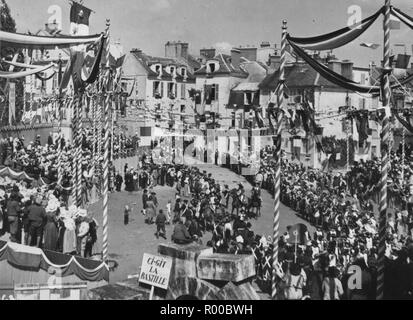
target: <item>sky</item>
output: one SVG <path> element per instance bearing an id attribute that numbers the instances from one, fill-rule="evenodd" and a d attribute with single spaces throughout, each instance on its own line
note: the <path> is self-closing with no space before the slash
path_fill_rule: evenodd
<path id="1" fill-rule="evenodd" d="M 177 0 L 84 0 L 83 4 L 96 12 L 91 15 L 91 33 L 99 33 L 105 29 L 105 18 L 111 19 L 111 36 L 113 40 L 120 40 L 126 53 L 133 48 L 140 48 L 147 54 L 164 56 L 164 44 L 168 41 L 178 40 L 188 42 L 191 54 L 199 54 L 199 49 L 213 47 L 228 48 L 241 45 L 258 45 L 263 41 L 280 44 L 282 19 L 287 20 L 289 33 L 293 36 L 301 37 L 318 35 L 330 32 L 346 26 L 351 16 L 348 12 L 350 6 L 360 6 L 362 19 L 376 12 L 385 0 Z M 63 33 L 68 33 L 70 4 L 68 0 L 6 0 L 16 21 L 18 32 L 24 33 L 28 31 L 35 32 L 44 26 L 51 15 L 47 12 L 50 5 L 57 5 L 62 8 L 63 22 Z M 351 59 L 359 66 L 368 66 L 370 61 L 380 62 L 383 51 L 383 35 L 381 17 L 367 32 L 350 44 L 334 52 L 340 59 Z M 404 26 L 399 30 L 392 31 L 392 44 L 405 43 L 408 55 L 412 53 L 413 31 Z M 392 5 L 401 9 L 406 13 L 413 17 L 413 0 L 392 0 Z M 379 43 L 380 47 L 376 50 L 360 47 L 361 42 Z M 405 48 L 392 46 L 394 53 L 403 53 Z"/>

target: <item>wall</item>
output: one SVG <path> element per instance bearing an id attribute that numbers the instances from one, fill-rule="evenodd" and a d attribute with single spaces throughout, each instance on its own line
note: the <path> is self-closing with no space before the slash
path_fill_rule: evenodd
<path id="1" fill-rule="evenodd" d="M 200 77 L 196 77 L 196 89 L 201 90 L 204 95 L 204 85 L 219 84 L 218 107 L 218 112 L 224 119 L 220 121 L 220 124 L 225 127 L 229 127 L 231 124 L 231 114 L 232 110 L 226 108 L 229 100 L 230 91 L 237 85 L 246 80 L 240 78 L 225 76 L 217 76 L 212 78 Z"/>
<path id="2" fill-rule="evenodd" d="M 129 99 L 133 99 L 144 100 L 147 94 L 147 71 L 136 58 L 133 54 L 129 53 L 126 57 L 122 69 L 122 77 L 131 77 L 136 79 L 136 82 L 134 91 Z M 128 93 L 131 90 L 134 82 L 134 80 L 127 80 L 128 86 Z M 148 94 L 152 94 L 151 90 Z"/>

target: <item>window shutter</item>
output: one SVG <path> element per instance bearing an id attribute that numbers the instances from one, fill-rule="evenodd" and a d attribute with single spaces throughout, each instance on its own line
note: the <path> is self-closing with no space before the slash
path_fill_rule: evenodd
<path id="1" fill-rule="evenodd" d="M 160 94 L 162 98 L 164 95 L 164 86 L 163 82 L 160 82 L 159 86 L 160 84 Z"/>
<path id="2" fill-rule="evenodd" d="M 185 96 L 186 90 L 186 86 L 185 84 L 181 84 L 181 98 L 184 99 L 186 98 L 186 94 Z"/>
<path id="3" fill-rule="evenodd" d="M 215 101 L 218 101 L 219 95 L 219 85 L 217 84 L 215 84 Z"/>
<path id="4" fill-rule="evenodd" d="M 157 82 L 153 81 L 153 97 L 157 96 L 156 95 L 156 83 Z"/>

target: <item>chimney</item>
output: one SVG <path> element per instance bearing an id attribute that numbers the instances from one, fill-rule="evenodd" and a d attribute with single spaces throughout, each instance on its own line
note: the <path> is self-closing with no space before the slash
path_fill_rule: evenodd
<path id="1" fill-rule="evenodd" d="M 134 54 L 141 55 L 142 54 L 142 50 L 137 48 L 132 48 L 130 52 Z"/>
<path id="2" fill-rule="evenodd" d="M 231 51 L 231 62 L 234 67 L 238 67 L 240 65 L 241 59 L 241 51 L 238 49 L 233 48 Z"/>
<path id="3" fill-rule="evenodd" d="M 189 46 L 188 43 L 186 43 L 179 41 L 168 41 L 165 45 L 165 57 L 170 58 L 183 58 L 187 60 L 188 56 L 188 50 Z"/>
<path id="4" fill-rule="evenodd" d="M 271 47 L 270 42 L 266 41 L 263 41 L 260 46 L 262 48 L 270 48 Z"/>
<path id="5" fill-rule="evenodd" d="M 215 48 L 211 48 L 209 49 L 201 49 L 200 51 L 200 55 L 206 57 L 204 58 L 210 59 L 214 58 L 216 55 L 216 50 Z"/>
<path id="6" fill-rule="evenodd" d="M 244 47 L 242 48 L 237 48 L 236 51 L 237 49 L 240 53 L 240 57 L 243 57 L 250 61 L 257 61 L 258 56 L 257 51 L 258 51 L 256 47 Z"/>
<path id="7" fill-rule="evenodd" d="M 328 67 L 333 71 L 339 74 L 342 74 L 342 66 L 340 61 L 338 60 L 329 60 L 328 63 Z"/>
<path id="8" fill-rule="evenodd" d="M 348 79 L 353 80 L 353 67 L 354 63 L 348 60 L 346 60 L 342 62 L 341 66 L 342 72 L 342 76 Z"/>
<path id="9" fill-rule="evenodd" d="M 53 34 L 57 31 L 58 31 L 58 25 L 55 20 L 54 22 L 50 23 L 46 23 L 45 25 L 45 29 L 48 33 Z"/>
<path id="10" fill-rule="evenodd" d="M 271 55 L 269 58 L 269 62 L 268 64 L 270 68 L 270 69 L 274 70 L 278 70 L 278 67 L 279 69 L 281 59 L 279 55 Z"/>

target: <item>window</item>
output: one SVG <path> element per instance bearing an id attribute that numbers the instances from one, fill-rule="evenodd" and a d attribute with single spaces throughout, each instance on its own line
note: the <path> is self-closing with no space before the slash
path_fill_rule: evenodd
<path id="1" fill-rule="evenodd" d="M 167 83 L 167 93 L 168 97 L 172 98 L 176 98 L 177 96 L 177 83 Z"/>
<path id="2" fill-rule="evenodd" d="M 215 71 L 215 63 L 210 63 L 209 65 L 209 69 L 210 73 L 214 73 Z"/>
<path id="3" fill-rule="evenodd" d="M 170 74 L 173 76 L 175 76 L 175 67 L 170 67 Z"/>
<path id="4" fill-rule="evenodd" d="M 359 109 L 365 109 L 366 99 L 364 98 L 359 98 Z"/>
<path id="5" fill-rule="evenodd" d="M 122 91 L 126 92 L 128 87 L 128 86 L 127 82 L 122 82 L 121 85 Z"/>
<path id="6" fill-rule="evenodd" d="M 244 95 L 244 104 L 247 105 L 252 105 L 253 99 L 253 93 L 251 92 L 245 92 Z"/>
<path id="7" fill-rule="evenodd" d="M 363 86 L 365 84 L 366 80 L 366 75 L 365 74 L 361 74 L 361 80 L 360 82 Z"/>
<path id="8" fill-rule="evenodd" d="M 156 73 L 160 74 L 161 72 L 161 65 L 156 65 L 155 68 Z"/>
<path id="9" fill-rule="evenodd" d="M 211 87 L 211 101 L 218 101 L 219 91 L 219 85 L 217 84 L 213 84 Z"/>
<path id="10" fill-rule="evenodd" d="M 187 70 L 185 68 L 181 68 L 181 76 L 186 77 L 187 75 Z"/>
<path id="11" fill-rule="evenodd" d="M 154 81 L 153 84 L 153 97 L 158 98 L 164 97 L 163 96 L 163 83 L 159 81 Z"/>

